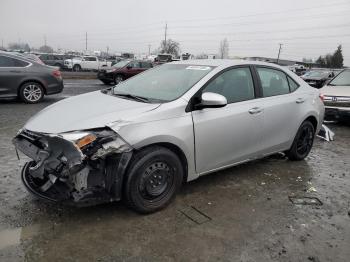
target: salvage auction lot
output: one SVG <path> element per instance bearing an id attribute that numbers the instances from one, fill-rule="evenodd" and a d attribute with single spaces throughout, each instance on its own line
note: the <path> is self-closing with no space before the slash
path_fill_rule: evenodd
<path id="1" fill-rule="evenodd" d="M 350 160 L 350 125 L 334 124 L 328 125 L 335 133 L 335 141 L 327 143 L 317 138 L 313 149 L 305 161 L 295 162 L 289 161 L 280 154 L 232 168 L 203 177 L 184 186 L 174 202 L 167 208 L 157 213 L 145 216 L 134 213 L 126 208 L 120 203 L 107 204 L 88 208 L 75 208 L 45 203 L 30 196 L 21 183 L 19 174 L 20 168 L 11 140 L 16 133 L 31 116 L 48 105 L 68 97 L 105 88 L 98 80 L 71 80 L 67 79 L 63 93 L 45 98 L 42 104 L 29 105 L 14 101 L 0 101 L 0 108 L 0 261 L 121 261 L 212 261 L 216 260 L 235 261 L 348 261 L 350 237 Z"/>

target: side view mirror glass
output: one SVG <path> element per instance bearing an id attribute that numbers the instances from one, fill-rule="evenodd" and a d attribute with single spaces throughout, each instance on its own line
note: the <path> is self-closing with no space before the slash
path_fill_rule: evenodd
<path id="1" fill-rule="evenodd" d="M 227 105 L 227 98 L 222 95 L 215 93 L 210 92 L 206 92 L 202 94 L 201 99 L 201 103 L 196 106 L 197 109 L 208 108 L 218 108 L 223 107 Z"/>

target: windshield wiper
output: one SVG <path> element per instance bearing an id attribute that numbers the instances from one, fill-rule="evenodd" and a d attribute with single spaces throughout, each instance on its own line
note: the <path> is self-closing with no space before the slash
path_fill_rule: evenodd
<path id="1" fill-rule="evenodd" d="M 143 97 L 130 94 L 126 93 L 121 93 L 117 92 L 119 93 L 114 93 L 114 95 L 124 97 L 135 100 L 146 103 L 148 103 L 151 101 L 147 98 Z"/>

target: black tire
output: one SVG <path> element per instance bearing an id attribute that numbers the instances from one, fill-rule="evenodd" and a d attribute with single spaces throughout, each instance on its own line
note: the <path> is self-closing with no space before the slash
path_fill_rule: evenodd
<path id="1" fill-rule="evenodd" d="M 116 76 L 115 74 L 114 81 L 115 85 L 116 85 L 125 80 L 125 77 L 123 75 L 119 74 L 117 74 Z"/>
<path id="2" fill-rule="evenodd" d="M 80 65 L 77 64 L 73 66 L 73 71 L 78 72 L 80 72 L 82 69 Z"/>
<path id="3" fill-rule="evenodd" d="M 110 85 L 111 83 L 111 81 L 107 81 L 103 80 L 105 81 L 100 80 L 106 85 Z"/>
<path id="4" fill-rule="evenodd" d="M 124 187 L 124 200 L 129 207 L 135 211 L 143 214 L 155 212 L 167 206 L 175 196 L 182 183 L 184 173 L 182 164 L 178 156 L 169 149 L 157 146 L 150 147 L 135 154 L 129 166 L 126 181 Z"/>
<path id="5" fill-rule="evenodd" d="M 315 129 L 313 125 L 310 121 L 304 121 L 299 128 L 297 133 L 294 139 L 293 143 L 291 147 L 286 153 L 287 156 L 290 160 L 297 161 L 303 160 L 309 153 L 311 150 L 313 143 L 315 135 Z"/>
<path id="6" fill-rule="evenodd" d="M 22 101 L 29 104 L 34 104 L 39 102 L 43 99 L 44 95 L 44 89 L 41 84 L 40 84 L 36 82 L 27 82 L 23 84 L 22 85 L 19 90 L 19 96 Z"/>

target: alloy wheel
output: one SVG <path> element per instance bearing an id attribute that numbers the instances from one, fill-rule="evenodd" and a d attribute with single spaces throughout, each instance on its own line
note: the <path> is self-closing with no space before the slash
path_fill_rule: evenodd
<path id="1" fill-rule="evenodd" d="M 28 84 L 23 90 L 23 95 L 26 100 L 30 102 L 34 103 L 38 101 L 42 98 L 43 92 L 42 94 L 42 90 L 38 85 L 32 84 Z"/>
<path id="2" fill-rule="evenodd" d="M 297 142 L 297 147 L 296 149 L 298 154 L 303 155 L 307 153 L 311 150 L 313 142 L 314 134 L 314 133 L 311 127 L 309 126 L 304 126 Z"/>

